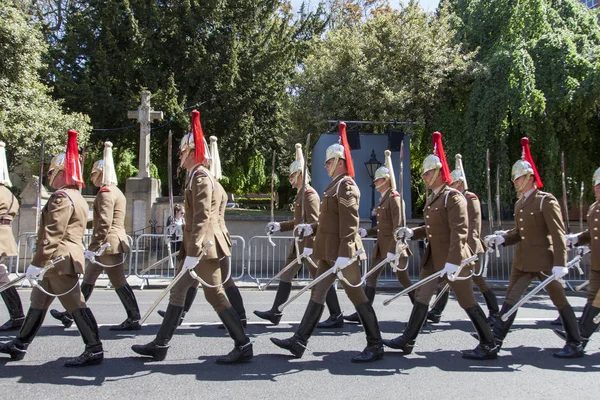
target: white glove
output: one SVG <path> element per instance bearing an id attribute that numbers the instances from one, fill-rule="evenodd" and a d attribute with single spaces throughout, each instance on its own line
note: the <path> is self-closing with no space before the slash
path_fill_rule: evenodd
<path id="1" fill-rule="evenodd" d="M 95 255 L 96 255 L 94 251 L 88 250 L 86 249 L 84 253 L 85 260 L 86 259 L 92 261 L 95 259 Z"/>
<path id="2" fill-rule="evenodd" d="M 308 257 L 313 254 L 313 249 L 309 247 L 304 247 L 303 251 L 301 255 L 303 256 L 301 257 Z"/>
<path id="3" fill-rule="evenodd" d="M 342 269 L 347 266 L 348 266 L 348 262 L 350 261 L 350 258 L 346 257 L 338 257 L 335 262 L 334 267 L 337 269 Z"/>
<path id="4" fill-rule="evenodd" d="M 500 235 L 493 234 L 491 235 L 486 235 L 484 239 L 484 243 L 489 247 L 496 247 L 504 243 L 505 241 L 504 237 Z"/>
<path id="5" fill-rule="evenodd" d="M 279 222 L 269 222 L 266 228 L 268 232 L 277 232 L 281 230 L 281 227 Z"/>
<path id="6" fill-rule="evenodd" d="M 578 235 L 576 234 L 567 234 L 565 237 L 567 247 L 572 249 L 573 248 L 577 245 L 578 241 Z"/>
<path id="7" fill-rule="evenodd" d="M 34 281 L 38 280 L 40 275 L 44 268 L 40 268 L 36 266 L 30 264 L 27 269 L 26 272 L 26 278 L 30 281 Z"/>
<path id="8" fill-rule="evenodd" d="M 199 257 L 194 257 L 186 256 L 184 260 L 184 262 L 182 268 L 183 271 L 195 269 L 193 268 L 198 264 L 199 260 Z"/>
<path id="9" fill-rule="evenodd" d="M 459 266 L 451 263 L 446 263 L 443 270 L 442 269 L 440 277 L 444 277 L 444 275 L 447 275 L 449 278 L 454 275 L 454 273 L 458 270 Z"/>
<path id="10" fill-rule="evenodd" d="M 363 228 L 359 228 L 358 231 L 358 233 L 361 238 L 365 238 L 367 235 L 367 230 Z"/>
<path id="11" fill-rule="evenodd" d="M 311 236 L 314 232 L 311 225 L 309 224 L 298 224 L 297 227 L 298 233 L 303 235 L 305 237 Z"/>
<path id="12" fill-rule="evenodd" d="M 413 237 L 414 236 L 414 232 L 411 228 L 407 227 L 399 227 L 401 228 L 397 228 L 395 235 L 399 240 L 407 240 Z"/>
<path id="13" fill-rule="evenodd" d="M 552 274 L 556 280 L 560 279 L 564 276 L 568 274 L 569 270 L 567 267 L 563 266 L 553 266 L 552 270 Z"/>
<path id="14" fill-rule="evenodd" d="M 386 257 L 386 261 L 389 262 L 393 261 L 395 259 L 396 255 L 397 254 L 393 253 L 387 252 Z"/>

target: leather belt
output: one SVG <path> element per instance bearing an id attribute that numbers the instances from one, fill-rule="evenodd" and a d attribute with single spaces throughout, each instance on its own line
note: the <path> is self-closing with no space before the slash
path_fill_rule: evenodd
<path id="1" fill-rule="evenodd" d="M 12 220 L 2 219 L 0 219 L 0 225 L 10 225 L 12 224 Z"/>

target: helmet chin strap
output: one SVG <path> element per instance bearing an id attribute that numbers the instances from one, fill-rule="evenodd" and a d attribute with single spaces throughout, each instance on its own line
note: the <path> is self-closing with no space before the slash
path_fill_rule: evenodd
<path id="1" fill-rule="evenodd" d="M 332 178 L 333 178 L 339 161 L 339 157 L 335 157 L 335 160 L 333 164 L 331 169 L 328 172 L 329 177 Z"/>
<path id="2" fill-rule="evenodd" d="M 385 179 L 384 179 L 382 183 L 378 185 L 375 185 L 375 189 L 379 190 L 382 187 L 391 179 L 387 178 Z"/>
<path id="3" fill-rule="evenodd" d="M 521 185 L 517 189 L 517 193 L 521 193 L 522 191 L 525 187 L 529 181 L 529 179 L 531 176 L 531 174 L 527 174 L 527 179 L 524 179 Z"/>
<path id="4" fill-rule="evenodd" d="M 435 172 L 432 176 L 432 177 L 426 184 L 428 188 L 433 189 L 433 185 L 435 181 L 436 181 L 438 177 L 440 172 L 440 168 L 436 168 Z"/>

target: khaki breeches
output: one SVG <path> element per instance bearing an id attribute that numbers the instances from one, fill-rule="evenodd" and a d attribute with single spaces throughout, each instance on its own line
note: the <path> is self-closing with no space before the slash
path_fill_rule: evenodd
<path id="1" fill-rule="evenodd" d="M 219 260 L 221 272 L 221 276 L 223 280 L 224 279 L 229 275 L 230 265 L 230 256 L 224 256 Z M 223 284 L 223 288 L 226 289 L 236 286 L 235 283 L 231 277 Z"/>
<path id="2" fill-rule="evenodd" d="M 406 288 L 412 285 L 412 282 L 408 273 L 408 268 L 404 271 L 396 271 L 395 273 L 398 280 L 401 285 Z M 366 286 L 377 288 L 379 276 L 386 266 L 383 266 L 376 272 L 367 278 Z M 399 260 L 398 268 L 403 269 L 407 264 L 408 258 L 402 256 Z M 374 267 L 380 263 L 383 259 L 378 258 L 371 260 L 369 267 L 369 271 Z"/>
<path id="3" fill-rule="evenodd" d="M 467 309 L 477 306 L 477 303 L 474 296 L 472 284 L 472 278 L 464 280 L 449 281 L 446 276 L 441 279 L 436 279 L 431 281 L 417 289 L 415 294 L 417 302 L 429 305 L 430 300 L 437 290 L 438 284 L 444 285 L 448 283 L 454 292 L 460 307 L 466 310 Z M 432 265 L 426 265 L 420 270 L 419 281 L 437 272 Z M 467 266 L 461 270 L 460 277 L 468 276 L 471 272 L 471 267 Z"/>
<path id="4" fill-rule="evenodd" d="M 115 290 L 125 286 L 127 283 L 125 276 L 124 266 L 123 261 L 124 261 L 123 254 L 114 254 L 112 255 L 107 255 L 97 256 L 96 260 L 105 265 L 114 266 L 105 268 L 95 263 L 87 262 L 83 279 L 83 283 L 94 285 L 101 273 L 105 271 L 112 285 Z"/>
<path id="5" fill-rule="evenodd" d="M 478 287 L 480 292 L 484 293 L 490 290 L 488 285 L 484 277 L 480 276 L 473 276 L 472 279 L 473 279 L 473 283 Z M 477 261 L 472 269 L 478 273 L 480 272 L 480 268 L 481 264 L 480 261 Z"/>
<path id="6" fill-rule="evenodd" d="M 219 285 L 217 288 L 209 288 L 203 285 L 202 288 L 206 299 L 217 313 L 223 311 L 231 306 L 226 296 L 222 284 L 221 267 L 219 259 L 211 259 L 209 260 L 201 260 L 194 269 L 195 273 L 207 283 L 212 286 Z M 183 307 L 188 289 L 191 287 L 198 287 L 199 281 L 192 277 L 188 272 L 184 272 L 184 276 L 172 287 L 170 294 L 170 304 L 177 306 Z"/>
<path id="7" fill-rule="evenodd" d="M 315 302 L 319 304 L 324 304 L 328 290 L 334 284 L 336 277 L 335 273 L 328 276 L 311 289 L 311 301 Z M 342 281 L 342 285 L 348 297 L 355 307 L 363 303 L 368 301 L 362 286 L 352 288 Z M 358 262 L 355 262 L 341 271 L 343 275 L 351 284 L 356 285 L 360 283 L 362 278 L 360 266 Z M 317 266 L 318 264 L 317 277 L 324 273 L 334 265 L 334 261 L 329 261 L 319 260 Z"/>
<path id="8" fill-rule="evenodd" d="M 4 285 L 10 281 L 8 272 L 7 267 L 3 262 L 5 257 L 1 257 L 0 260 L 0 285 Z"/>
<path id="9" fill-rule="evenodd" d="M 507 291 L 505 301 L 507 304 L 514 305 L 519 301 L 527 289 L 530 283 L 536 278 L 543 282 L 551 273 L 551 271 L 544 271 L 545 275 L 541 272 L 526 272 L 513 268 L 512 267 L 509 285 Z M 554 280 L 545 288 L 550 297 L 551 300 L 558 310 L 561 310 L 569 304 L 562 286 L 558 281 Z"/>
<path id="10" fill-rule="evenodd" d="M 70 291 L 70 292 L 58 298 L 61 303 L 68 313 L 72 313 L 74 310 L 87 307 L 81 292 L 80 288 L 78 275 L 57 275 L 59 276 L 43 277 L 45 278 L 37 283 L 48 292 L 54 294 L 60 294 Z M 30 299 L 31 302 L 30 307 L 36 309 L 48 309 L 55 298 L 46 294 L 37 288 L 33 288 Z"/>

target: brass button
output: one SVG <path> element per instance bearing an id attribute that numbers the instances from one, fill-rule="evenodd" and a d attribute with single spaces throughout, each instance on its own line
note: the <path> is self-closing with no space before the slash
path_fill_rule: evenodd
<path id="1" fill-rule="evenodd" d="M 526 238 L 523 236 L 520 238 L 523 240 Z"/>
<path id="2" fill-rule="evenodd" d="M 432 227 L 429 225 L 427 225 L 428 230 L 430 228 Z"/>
<path id="3" fill-rule="evenodd" d="M 523 221 L 522 217 L 521 219 L 520 217 L 519 221 Z"/>
<path id="4" fill-rule="evenodd" d="M 524 230 L 523 226 L 522 228 L 521 226 L 520 230 Z"/>
<path id="5" fill-rule="evenodd" d="M 432 234 L 430 234 L 427 236 L 431 238 L 432 236 Z"/>
<path id="6" fill-rule="evenodd" d="M 426 218 L 430 218 L 429 214 L 428 216 L 427 214 Z"/>
<path id="7" fill-rule="evenodd" d="M 523 212 L 523 209 L 521 209 L 520 212 Z"/>

